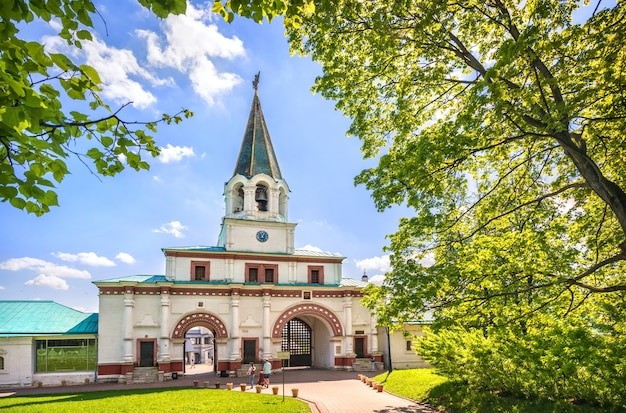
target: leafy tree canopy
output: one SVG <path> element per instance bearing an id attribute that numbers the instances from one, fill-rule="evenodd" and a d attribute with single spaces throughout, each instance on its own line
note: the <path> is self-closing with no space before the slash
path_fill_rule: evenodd
<path id="1" fill-rule="evenodd" d="M 293 53 L 309 54 L 324 67 L 313 90 L 337 102 L 337 107 L 353 120 L 348 133 L 361 139 L 364 158 L 378 158 L 378 166 L 362 171 L 355 181 L 371 190 L 380 211 L 397 204 L 413 208 L 415 215 L 401 220 L 397 232 L 390 237 L 392 269 L 381 288 L 371 288 L 368 303 L 384 321 L 412 319 L 431 309 L 443 320 L 464 319 L 477 325 L 502 324 L 545 310 L 564 315 L 592 301 L 605 316 L 607 325 L 624 315 L 626 286 L 626 175 L 623 170 L 626 158 L 626 52 L 626 11 L 621 3 L 539 0 L 470 0 L 466 1 L 416 0 L 364 1 L 354 0 L 295 2 L 296 12 L 289 9 L 286 2 L 249 1 L 216 2 L 216 7 L 259 20 L 283 12 L 290 23 L 297 12 L 299 24 L 286 24 Z"/>
<path id="2" fill-rule="evenodd" d="M 165 115 L 155 121 L 143 122 L 124 120 L 120 113 L 123 108 L 111 109 L 99 96 L 101 82 L 97 71 L 89 66 L 76 64 L 67 55 L 48 52 L 41 43 L 23 40 L 18 29 L 36 19 L 47 22 L 54 20 L 61 24 L 59 36 L 71 46 L 81 48 L 81 42 L 93 39 L 89 30 L 92 25 L 91 15 L 97 11 L 90 0 L 13 0 L 0 2 L 0 200 L 10 202 L 12 206 L 40 216 L 49 211 L 50 206 L 58 205 L 57 195 L 53 188 L 69 173 L 65 160 L 74 154 L 86 165 L 92 165 L 99 174 L 110 177 L 124 170 L 125 164 L 137 170 L 150 168 L 143 155 L 157 156 L 160 152 L 150 133 L 156 133 L 157 123 L 177 123 L 193 114 L 185 109 L 173 116 Z M 163 18 L 170 14 L 180 14 L 186 11 L 186 0 L 139 0 L 140 4 Z M 61 103 L 69 100 L 84 101 L 86 113 L 78 111 L 65 111 Z M 80 137 L 94 141 L 85 153 L 77 152 L 74 145 Z"/>

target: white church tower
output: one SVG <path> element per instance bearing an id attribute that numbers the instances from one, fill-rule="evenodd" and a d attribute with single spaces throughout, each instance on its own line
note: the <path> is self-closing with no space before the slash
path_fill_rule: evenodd
<path id="1" fill-rule="evenodd" d="M 288 223 L 288 200 L 289 188 L 281 173 L 263 114 L 258 94 L 258 85 L 259 75 L 257 74 L 253 83 L 255 92 L 247 124 L 233 176 L 226 184 L 224 193 L 226 206 L 218 245 L 228 251 L 252 251 L 293 254 L 294 250 L 294 229 L 296 224 Z"/>

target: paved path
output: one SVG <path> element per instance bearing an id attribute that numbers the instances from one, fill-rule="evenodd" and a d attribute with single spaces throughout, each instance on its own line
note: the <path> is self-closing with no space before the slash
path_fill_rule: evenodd
<path id="1" fill-rule="evenodd" d="M 299 398 L 309 403 L 313 413 L 433 413 L 437 411 L 424 405 L 396 396 L 384 391 L 379 393 L 357 379 L 358 372 L 350 372 L 312 369 L 285 369 L 284 380 L 285 397 L 291 397 L 291 388 L 297 386 L 299 390 Z M 81 385 L 33 388 L 24 388 L 0 389 L 0 396 L 61 393 L 94 391 L 135 388 L 192 387 L 196 379 L 202 387 L 204 381 L 208 381 L 213 389 L 215 381 L 219 381 L 224 387 L 226 382 L 234 382 L 234 391 L 240 391 L 239 384 L 247 381 L 247 377 L 231 378 L 225 378 L 217 377 L 204 366 L 199 365 L 193 369 L 189 369 L 187 374 L 179 379 L 165 382 L 146 384 L 134 384 L 130 385 L 113 383 L 109 384 L 94 383 Z M 283 393 L 282 385 L 283 381 L 281 372 L 271 376 L 271 386 L 279 385 L 279 398 Z M 271 389 L 263 389 L 263 393 L 271 393 Z M 254 388 L 246 391 L 255 392 Z"/>

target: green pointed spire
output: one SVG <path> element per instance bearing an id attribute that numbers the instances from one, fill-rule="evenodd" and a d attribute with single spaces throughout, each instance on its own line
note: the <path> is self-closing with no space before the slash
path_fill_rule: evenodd
<path id="1" fill-rule="evenodd" d="M 239 174 L 249 178 L 259 174 L 266 174 L 277 180 L 282 178 L 280 170 L 267 127 L 263 114 L 258 94 L 259 72 L 255 77 L 253 84 L 255 92 L 246 128 L 235 169 L 233 176 Z"/>

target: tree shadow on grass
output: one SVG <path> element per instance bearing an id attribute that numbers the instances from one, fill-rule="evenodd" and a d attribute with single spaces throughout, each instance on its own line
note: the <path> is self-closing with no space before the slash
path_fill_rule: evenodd
<path id="1" fill-rule="evenodd" d="M 624 413 L 624 408 L 616 408 L 587 405 L 575 405 L 563 400 L 527 399 L 499 395 L 488 391 L 477 391 L 469 388 L 466 384 L 458 382 L 446 382 L 432 388 L 425 402 L 449 413 L 480 413 L 503 412 L 530 413 Z"/>

